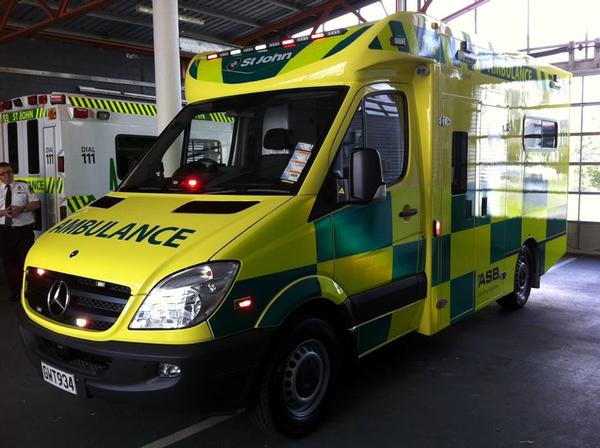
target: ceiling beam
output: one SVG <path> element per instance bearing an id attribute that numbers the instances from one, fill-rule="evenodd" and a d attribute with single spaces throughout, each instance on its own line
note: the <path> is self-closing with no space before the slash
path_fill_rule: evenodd
<path id="1" fill-rule="evenodd" d="M 478 0 L 473 3 L 453 13 L 442 19 L 443 22 L 448 22 L 469 12 L 488 2 L 490 0 Z"/>
<path id="2" fill-rule="evenodd" d="M 52 25 L 55 25 L 74 18 L 114 1 L 115 0 L 91 0 L 84 4 L 69 10 L 68 9 L 69 0 L 62 0 L 57 13 L 53 19 L 47 19 L 37 23 L 8 33 L 0 36 L 0 44 L 6 43 L 20 37 L 23 37 L 40 31 Z"/>
<path id="3" fill-rule="evenodd" d="M 274 5 L 279 6 L 283 8 L 288 9 L 295 12 L 299 12 L 303 10 L 294 5 L 284 1 L 278 0 L 262 0 L 265 2 Z"/>
<path id="4" fill-rule="evenodd" d="M 153 47 L 147 46 L 140 42 L 129 42 L 114 40 L 110 40 L 97 35 L 64 31 L 59 29 L 50 28 L 36 32 L 34 36 L 41 36 L 45 38 L 72 43 L 87 44 L 108 48 L 113 48 L 146 54 L 153 54 Z M 5 29 L 16 31 L 23 29 L 24 25 L 18 23 L 10 22 Z"/>
<path id="5" fill-rule="evenodd" d="M 9 0 L 8 3 L 5 3 L 5 8 L 1 18 L 0 19 L 0 33 L 4 29 L 13 10 L 16 4 L 16 0 Z"/>
<path id="6" fill-rule="evenodd" d="M 434 0 L 426 0 L 422 7 L 420 8 L 419 12 L 423 13 L 427 13 L 427 11 L 433 1 Z"/>
<path id="7" fill-rule="evenodd" d="M 237 39 L 233 44 L 244 46 L 256 41 L 263 41 L 269 34 L 276 33 L 284 33 L 292 26 L 312 18 L 317 21 L 323 19 L 323 13 L 328 12 L 330 16 L 336 8 L 348 9 L 352 12 L 357 15 L 363 20 L 357 12 L 344 0 L 329 0 L 317 6 L 310 8 L 304 10 L 283 20 L 250 34 Z"/>
<path id="8" fill-rule="evenodd" d="M 180 2 L 179 5 L 180 9 L 195 12 L 199 14 L 210 16 L 238 23 L 254 28 L 261 28 L 266 24 L 255 21 L 246 18 L 229 12 L 224 11 L 220 11 L 213 8 L 204 8 L 183 3 Z"/>
<path id="9" fill-rule="evenodd" d="M 101 12 L 91 12 L 86 14 L 86 16 L 126 24 L 139 26 L 152 29 L 153 25 L 152 20 L 148 21 L 132 18 L 127 18 L 113 14 Z M 180 34 L 184 37 L 210 42 L 229 45 L 231 43 L 223 37 L 194 32 L 189 30 L 192 26 L 185 23 L 180 23 L 179 26 L 180 30 Z M 32 6 L 38 6 L 38 0 L 19 0 L 19 3 Z M 52 10 L 58 9 L 59 5 L 57 2 L 48 1 L 46 0 L 47 6 Z M 63 30 L 57 29 L 58 32 L 63 32 Z"/>
<path id="10" fill-rule="evenodd" d="M 55 17 L 54 11 L 52 11 L 49 7 L 44 1 L 45 0 L 36 0 L 35 5 L 41 8 L 44 12 L 50 19 L 54 19 Z"/>

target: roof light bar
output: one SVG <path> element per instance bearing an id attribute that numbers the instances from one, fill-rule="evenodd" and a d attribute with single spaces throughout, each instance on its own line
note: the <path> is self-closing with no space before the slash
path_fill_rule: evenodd
<path id="1" fill-rule="evenodd" d="M 252 47 L 245 47 L 241 49 L 237 49 L 208 54 L 206 57 L 207 60 L 213 60 L 229 56 L 236 56 L 241 54 L 245 54 L 253 52 L 258 52 L 280 47 L 287 48 L 293 47 L 298 44 L 304 42 L 318 40 L 323 38 L 344 35 L 347 31 L 346 27 L 334 30 L 312 34 L 295 38 L 286 38 L 280 41 L 275 41 L 264 44 L 259 44 Z"/>
<path id="2" fill-rule="evenodd" d="M 295 39 L 291 38 L 282 41 L 281 44 L 284 48 L 288 48 L 292 47 L 296 45 L 296 43 Z"/>

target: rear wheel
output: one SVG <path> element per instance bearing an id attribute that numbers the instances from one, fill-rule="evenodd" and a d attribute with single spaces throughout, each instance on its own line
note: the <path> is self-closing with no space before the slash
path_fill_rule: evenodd
<path id="1" fill-rule="evenodd" d="M 517 309 L 523 307 L 528 300 L 531 290 L 533 268 L 532 270 L 532 255 L 530 250 L 527 246 L 523 246 L 518 256 L 515 270 L 514 291 L 510 294 L 498 300 L 497 303 L 507 309 Z"/>
<path id="2" fill-rule="evenodd" d="M 281 340 L 273 354 L 265 376 L 262 381 L 258 395 L 252 407 L 253 418 L 262 429 L 271 432 L 278 431 L 289 437 L 302 437 L 316 427 L 324 417 L 331 398 L 340 367 L 339 346 L 335 332 L 327 322 L 317 318 L 309 318 L 294 325 Z"/>

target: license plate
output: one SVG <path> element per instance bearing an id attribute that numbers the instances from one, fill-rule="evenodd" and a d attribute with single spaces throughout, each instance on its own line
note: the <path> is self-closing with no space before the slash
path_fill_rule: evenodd
<path id="1" fill-rule="evenodd" d="M 77 395 L 75 380 L 74 375 L 63 371 L 51 366 L 41 362 L 42 373 L 45 381 L 70 393 Z"/>

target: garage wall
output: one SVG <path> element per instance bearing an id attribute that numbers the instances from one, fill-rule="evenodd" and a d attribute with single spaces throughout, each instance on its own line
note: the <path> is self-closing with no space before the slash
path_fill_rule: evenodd
<path id="1" fill-rule="evenodd" d="M 154 88 L 136 85 L 116 83 L 96 82 L 85 79 L 77 79 L 78 74 L 85 77 L 91 76 L 154 83 L 154 62 L 152 56 L 94 47 L 48 41 L 41 42 L 37 39 L 20 39 L 0 46 L 0 70 L 16 68 L 70 74 L 69 78 L 65 79 L 41 74 L 36 76 L 8 73 L 0 71 L 0 100 L 36 93 L 47 93 L 53 91 L 72 93 L 78 92 L 77 86 L 83 86 L 154 95 Z"/>

